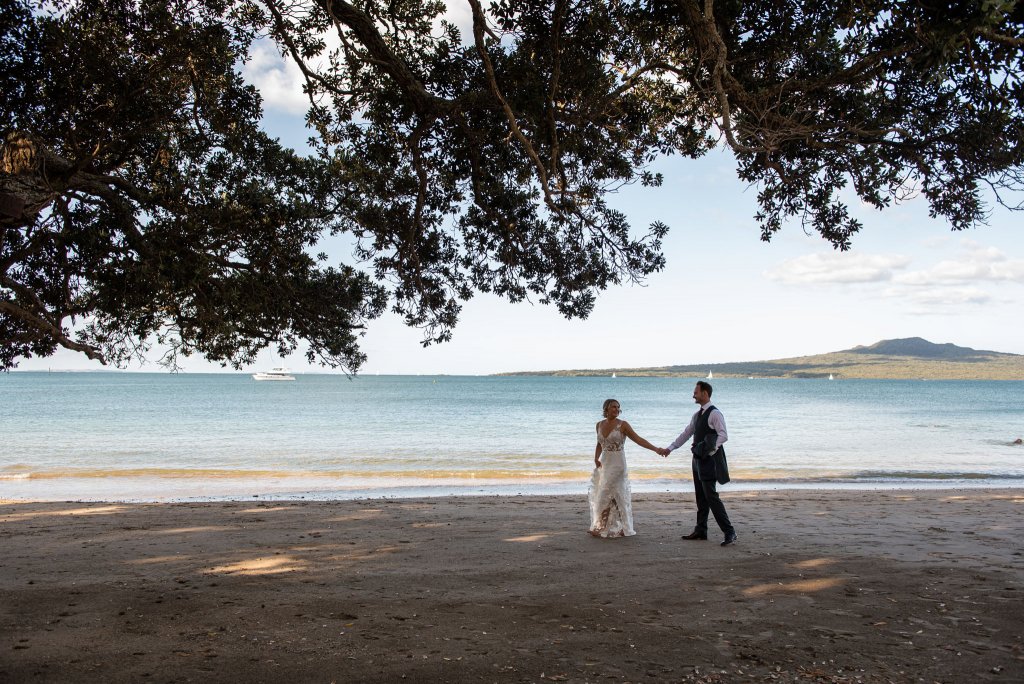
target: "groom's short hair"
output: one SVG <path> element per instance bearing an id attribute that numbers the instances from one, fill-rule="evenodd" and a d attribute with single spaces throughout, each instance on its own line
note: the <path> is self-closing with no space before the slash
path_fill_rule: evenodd
<path id="1" fill-rule="evenodd" d="M 708 394 L 709 398 L 711 397 L 713 390 L 712 386 L 708 383 L 704 381 L 697 381 L 696 385 Z"/>

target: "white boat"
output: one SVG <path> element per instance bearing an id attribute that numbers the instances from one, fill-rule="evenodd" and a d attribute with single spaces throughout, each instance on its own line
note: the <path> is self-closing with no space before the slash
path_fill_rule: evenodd
<path id="1" fill-rule="evenodd" d="M 611 376 L 612 378 L 616 378 L 617 377 L 615 372 L 613 372 Z"/>
<path id="2" fill-rule="evenodd" d="M 274 367 L 269 371 L 263 372 L 259 372 L 252 374 L 252 379 L 259 381 L 294 381 L 295 377 L 291 375 L 288 369 L 284 367 Z"/>
<path id="3" fill-rule="evenodd" d="M 711 371 L 710 370 L 707 376 L 707 379 L 713 379 L 713 372 Z"/>
<path id="4" fill-rule="evenodd" d="M 834 380 L 833 374 L 830 373 L 828 380 Z"/>

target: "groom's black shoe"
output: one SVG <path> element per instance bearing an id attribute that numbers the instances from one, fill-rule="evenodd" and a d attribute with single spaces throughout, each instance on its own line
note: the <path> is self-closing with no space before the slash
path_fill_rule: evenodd
<path id="1" fill-rule="evenodd" d="M 721 546 L 727 546 L 732 544 L 737 541 L 737 536 L 734 530 L 726 534 L 725 538 L 721 544 Z"/>
<path id="2" fill-rule="evenodd" d="M 707 540 L 707 534 L 699 532 L 695 530 L 687 535 L 683 535 L 681 539 L 688 540 Z"/>

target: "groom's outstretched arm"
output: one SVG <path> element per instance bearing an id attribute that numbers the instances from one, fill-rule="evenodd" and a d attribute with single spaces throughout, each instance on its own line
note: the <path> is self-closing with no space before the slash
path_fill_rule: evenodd
<path id="1" fill-rule="evenodd" d="M 667 448 L 670 453 L 681 446 L 694 434 L 696 421 L 696 414 L 690 421 L 686 428 L 683 431 Z"/>

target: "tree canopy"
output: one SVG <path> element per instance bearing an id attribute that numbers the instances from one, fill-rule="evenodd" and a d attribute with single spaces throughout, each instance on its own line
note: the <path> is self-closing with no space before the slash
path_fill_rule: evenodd
<path id="1" fill-rule="evenodd" d="M 390 307 L 436 342 L 449 339 L 462 303 L 478 292 L 493 292 L 514 302 L 533 297 L 569 316 L 587 316 L 600 290 L 663 269 L 661 222 L 637 237 L 626 216 L 610 204 L 610 193 L 627 183 L 662 184 L 650 165 L 661 155 L 699 156 L 720 144 L 732 149 L 739 178 L 759 188 L 757 221 L 766 241 L 793 219 L 845 250 L 860 227 L 842 200 L 851 194 L 879 209 L 917 193 L 955 230 L 981 223 L 989 212 L 985 196 L 1014 209 L 1024 157 L 1024 5 L 1017 2 L 845 2 L 672 0 L 587 2 L 462 0 L 473 14 L 472 36 L 439 19 L 445 3 L 408 0 L 135 0 L 65 0 L 44 5 L 8 0 L 0 8 L 0 134 L 0 368 L 66 346 L 108 363 L 123 364 L 159 341 L 176 354 L 196 354 L 238 367 L 271 343 L 288 352 L 304 339 L 310 360 L 355 371 L 363 360 L 357 338 L 368 322 Z M 246 56 L 256 40 L 273 41 L 304 73 L 314 154 L 297 155 L 260 130 L 260 95 L 239 76 Z M 335 233 L 347 235 L 355 246 L 351 263 L 331 266 L 315 245 Z"/>

